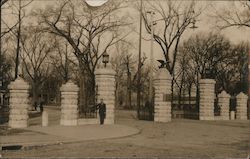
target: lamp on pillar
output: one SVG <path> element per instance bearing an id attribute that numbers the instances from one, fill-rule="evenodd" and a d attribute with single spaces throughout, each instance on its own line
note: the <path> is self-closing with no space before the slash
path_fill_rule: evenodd
<path id="1" fill-rule="evenodd" d="M 102 56 L 103 60 L 102 58 L 102 63 L 103 61 L 105 67 L 106 69 L 106 65 L 109 61 L 109 56 L 106 51 L 105 51 Z"/>
<path id="2" fill-rule="evenodd" d="M 213 71 L 211 69 L 207 68 L 205 69 L 205 73 L 203 78 L 209 79 L 213 79 Z"/>
<path id="3" fill-rule="evenodd" d="M 192 23 L 192 26 L 189 28 L 193 29 L 197 29 L 199 27 L 197 26 L 196 25 L 196 20 L 194 18 L 191 23 Z"/>

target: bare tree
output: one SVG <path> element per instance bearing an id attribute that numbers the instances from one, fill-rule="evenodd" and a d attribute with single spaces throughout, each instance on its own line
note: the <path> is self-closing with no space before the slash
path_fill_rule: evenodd
<path id="1" fill-rule="evenodd" d="M 153 37 L 156 42 L 160 47 L 167 63 L 167 68 L 171 75 L 173 73 L 174 69 L 180 41 L 183 34 L 200 14 L 200 10 L 195 12 L 195 4 L 193 1 L 188 4 L 184 4 L 184 2 L 176 2 L 172 1 L 156 2 L 148 1 L 147 5 L 144 7 L 143 18 L 145 23 L 145 27 L 148 33 L 152 32 L 150 20 L 147 15 L 147 11 L 155 12 L 155 15 L 158 19 L 153 22 L 155 23 L 159 23 L 159 27 L 156 27 Z M 180 7 L 184 5 L 186 7 Z"/>
<path id="2" fill-rule="evenodd" d="M 156 1 L 158 2 L 147 1 L 147 3 L 144 7 L 143 14 L 142 13 L 147 32 L 153 35 L 154 40 L 160 47 L 165 60 L 166 66 L 167 69 L 172 76 L 172 80 L 171 87 L 172 97 L 171 101 L 173 104 L 173 98 L 175 78 L 175 71 L 174 73 L 176 63 L 179 46 L 179 44 L 184 33 L 189 27 L 190 25 L 195 23 L 196 18 L 201 14 L 201 11 L 195 11 L 195 1 L 188 2 L 178 1 L 173 1 L 167 0 L 169 1 Z M 152 19 L 147 16 L 148 12 L 154 13 L 157 18 L 154 22 L 151 22 Z M 159 27 L 155 27 L 154 31 L 152 25 L 159 23 Z"/>
<path id="3" fill-rule="evenodd" d="M 1 0 L 1 6 L 2 6 L 7 2 L 9 1 L 7 0 Z"/>
<path id="4" fill-rule="evenodd" d="M 21 38 L 22 53 L 21 55 L 22 65 L 24 68 L 24 77 L 28 78 L 32 85 L 32 89 L 33 99 L 37 101 L 38 94 L 40 93 L 41 87 L 44 82 L 48 77 L 51 70 L 50 69 L 50 63 L 51 62 L 47 61 L 49 54 L 53 51 L 54 47 L 52 39 L 50 39 L 43 33 L 35 29 L 29 28 L 25 28 L 26 31 L 30 31 L 25 34 L 26 35 L 23 34 Z"/>
<path id="5" fill-rule="evenodd" d="M 135 56 L 134 57 L 132 53 L 130 53 L 132 44 L 128 42 L 124 41 L 125 42 L 120 42 L 116 44 L 116 54 L 114 58 L 113 58 L 111 62 L 115 71 L 116 71 L 116 81 L 117 87 L 121 88 L 122 90 L 126 90 L 126 98 L 125 103 L 127 108 L 131 109 L 132 107 L 132 93 L 134 92 L 138 89 L 136 81 L 138 75 L 138 71 L 136 67 L 137 62 Z M 146 59 L 147 58 L 143 57 L 141 63 L 141 69 L 142 69 Z M 117 100 L 121 93 L 122 95 L 124 91 L 119 94 L 119 90 L 117 90 Z M 142 79 L 141 85 L 143 85 L 144 81 L 144 79 Z"/>
<path id="6" fill-rule="evenodd" d="M 193 68 L 195 68 L 202 77 L 205 76 L 205 71 L 208 69 L 215 69 L 221 61 L 227 58 L 229 58 L 228 52 L 230 49 L 231 45 L 228 39 L 227 39 L 223 36 L 219 34 L 212 34 L 214 33 L 205 34 L 199 33 L 201 34 L 192 37 L 185 41 L 183 45 L 184 49 L 183 52 L 188 52 L 187 57 L 188 58 L 193 61 Z M 214 72 L 214 75 L 216 75 L 216 72 Z"/>
<path id="7" fill-rule="evenodd" d="M 41 22 L 44 26 L 46 31 L 61 37 L 65 39 L 70 44 L 74 51 L 74 53 L 77 58 L 79 62 L 81 71 L 84 76 L 85 86 L 88 87 L 85 92 L 85 99 L 90 99 L 87 97 L 94 93 L 95 84 L 94 71 L 102 56 L 106 52 L 116 43 L 123 39 L 123 38 L 129 34 L 123 32 L 123 33 L 119 31 L 119 28 L 127 24 L 125 17 L 115 15 L 120 11 L 121 7 L 121 2 L 114 0 L 107 3 L 100 9 L 94 10 L 89 8 L 84 1 L 74 1 L 66 0 L 68 1 L 59 2 L 56 8 L 55 6 L 46 9 L 37 11 L 36 13 L 40 18 Z"/>
<path id="8" fill-rule="evenodd" d="M 221 9 L 218 11 L 216 11 L 216 15 L 214 16 L 216 19 L 216 24 L 219 28 L 223 29 L 231 27 L 245 27 L 249 28 L 250 26 L 250 2 L 248 1 L 231 1 L 232 5 L 229 7 Z"/>
<path id="9" fill-rule="evenodd" d="M 26 16 L 25 7 L 26 7 L 33 2 L 33 0 L 29 0 L 24 2 L 20 0 L 18 0 L 16 4 L 16 1 L 12 1 L 11 8 L 9 8 L 13 10 L 14 17 L 15 16 L 17 16 L 17 21 L 12 27 L 8 26 L 8 24 L 3 21 L 7 28 L 7 31 L 3 32 L 1 32 L 1 37 L 5 35 L 6 33 L 11 32 L 13 33 L 16 38 L 16 50 L 15 73 L 15 78 L 17 78 L 18 74 L 19 59 L 20 49 L 20 43 L 22 28 L 22 22 L 25 16 Z M 16 30 L 13 30 L 14 29 Z"/>
<path id="10" fill-rule="evenodd" d="M 249 44 L 245 42 L 241 42 L 241 43 L 234 45 L 232 45 L 230 50 L 228 53 L 230 58 L 226 59 L 228 60 L 223 60 L 219 66 L 218 65 L 217 78 L 217 85 L 218 89 L 223 90 L 225 90 L 232 95 L 235 95 L 241 92 L 247 93 L 248 79 L 248 58 Z"/>
<path id="11" fill-rule="evenodd" d="M 196 90 L 197 104 L 199 101 L 199 79 L 206 76 L 208 69 L 212 77 L 217 81 L 216 86 L 216 94 L 224 90 L 225 90 L 231 94 L 237 89 L 232 89 L 232 83 L 236 83 L 240 81 L 240 76 L 247 73 L 238 73 L 246 69 L 247 57 L 247 51 L 245 51 L 249 48 L 244 45 L 238 45 L 234 47 L 224 36 L 217 34 L 203 34 L 199 33 L 199 35 L 193 36 L 183 43 L 183 47 L 181 56 L 185 57 L 189 64 L 185 64 L 193 73 L 190 72 L 190 75 L 196 74 L 196 80 L 192 80 L 196 83 L 197 92 Z"/>
<path id="12" fill-rule="evenodd" d="M 72 49 L 67 42 L 61 40 L 57 38 L 55 38 L 56 43 L 55 44 L 55 53 L 50 55 L 49 58 L 50 56 L 51 61 L 56 72 L 57 72 L 58 78 L 59 79 L 64 80 L 62 81 L 67 82 L 71 77 L 72 71 L 73 73 L 73 68 L 76 64 L 74 60 L 72 58 Z"/>
<path id="13" fill-rule="evenodd" d="M 115 70 L 116 74 L 116 90 L 115 94 L 116 96 L 116 106 L 121 105 L 123 104 L 123 100 L 125 92 L 124 89 L 124 73 L 126 72 L 126 68 L 124 62 L 124 58 L 128 55 L 129 47 L 130 49 L 130 44 L 126 42 L 120 42 L 116 44 L 115 45 L 115 52 L 114 57 L 111 58 L 111 60 L 112 68 Z M 126 99 L 126 104 L 127 102 L 127 97 Z M 126 94 L 127 96 L 127 91 Z"/>

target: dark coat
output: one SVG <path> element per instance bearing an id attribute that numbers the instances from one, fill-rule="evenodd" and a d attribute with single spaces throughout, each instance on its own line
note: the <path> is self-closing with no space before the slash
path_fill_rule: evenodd
<path id="1" fill-rule="evenodd" d="M 98 111 L 99 109 L 99 114 L 101 115 L 105 115 L 106 113 L 106 104 L 104 103 L 99 103 L 97 107 Z"/>

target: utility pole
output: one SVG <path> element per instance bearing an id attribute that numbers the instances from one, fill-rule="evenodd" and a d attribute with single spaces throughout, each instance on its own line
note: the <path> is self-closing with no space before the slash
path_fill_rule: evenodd
<path id="1" fill-rule="evenodd" d="M 3 59 L 2 61 L 2 5 L 0 7 L 0 87 L 4 86 L 3 85 L 3 76 L 2 63 Z M 1 0 L 1 5 L 2 3 L 2 1 L 3 0 Z"/>
<path id="2" fill-rule="evenodd" d="M 141 38 L 142 34 L 141 36 L 142 32 L 142 0 L 140 0 L 140 25 L 139 30 L 140 28 L 139 33 L 139 52 L 138 67 L 138 72 L 137 87 L 137 116 L 139 120 L 140 117 L 140 108 L 141 100 L 140 102 L 141 90 L 141 45 L 142 41 Z"/>
<path id="3" fill-rule="evenodd" d="M 153 67 L 154 69 L 153 61 L 154 57 L 153 52 L 154 36 L 154 14 L 156 14 L 152 11 L 148 11 L 150 12 L 146 12 L 150 14 L 150 21 L 151 37 L 151 42 L 150 57 L 150 75 L 149 79 L 150 77 L 149 82 L 149 101 L 152 105 L 153 103 L 153 69 L 154 71 Z"/>
<path id="4" fill-rule="evenodd" d="M 2 54 L 2 0 L 1 0 L 0 13 L 0 93 L 1 91 L 0 96 L 0 103 L 2 106 L 4 102 L 3 101 L 3 97 L 4 97 L 2 93 L 3 89 L 3 73 L 2 60 L 3 62 L 2 57 L 3 57 Z"/>
<path id="5" fill-rule="evenodd" d="M 248 72 L 250 72 L 250 51 L 249 49 L 248 56 Z M 248 98 L 248 120 L 250 117 L 250 98 Z M 248 97 L 250 94 L 250 85 L 248 85 Z M 250 81 L 250 73 L 248 73 L 248 84 Z"/>
<path id="6" fill-rule="evenodd" d="M 19 6 L 18 17 L 18 21 L 19 25 L 18 23 L 17 38 L 17 44 L 16 57 L 15 64 L 16 62 L 15 71 L 15 80 L 18 76 L 18 70 L 19 62 L 20 46 L 21 30 L 21 8 L 22 10 L 21 4 L 21 0 L 19 0 Z"/>

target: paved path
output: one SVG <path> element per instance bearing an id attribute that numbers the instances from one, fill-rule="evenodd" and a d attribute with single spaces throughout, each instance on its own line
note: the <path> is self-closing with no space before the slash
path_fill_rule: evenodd
<path id="1" fill-rule="evenodd" d="M 33 126 L 26 129 L 21 133 L 16 135 L 0 136 L 1 138 L 1 142 L 2 146 L 15 145 L 32 146 L 54 144 L 61 143 L 78 142 L 88 140 L 95 140 L 111 138 L 116 138 L 128 136 L 136 134 L 138 134 L 140 130 L 126 126 L 120 125 L 102 125 L 104 126 L 96 125 L 74 126 L 61 126 L 57 125 L 59 126 L 40 127 L 42 126 Z"/>
<path id="2" fill-rule="evenodd" d="M 49 121 L 51 121 L 48 127 L 41 127 L 41 118 L 40 116 L 30 119 L 29 123 L 31 126 L 22 130 L 20 133 L 9 135 L 4 136 L 0 136 L 0 144 L 3 146 L 17 145 L 28 146 L 33 146 L 46 145 L 64 143 L 77 142 L 89 140 L 96 140 L 112 138 L 117 138 L 134 135 L 140 133 L 139 129 L 133 128 L 128 126 L 120 125 L 114 124 L 116 125 L 90 125 L 68 126 L 60 126 L 58 120 L 60 115 L 58 110 L 47 108 L 48 114 L 54 114 L 49 116 Z"/>

